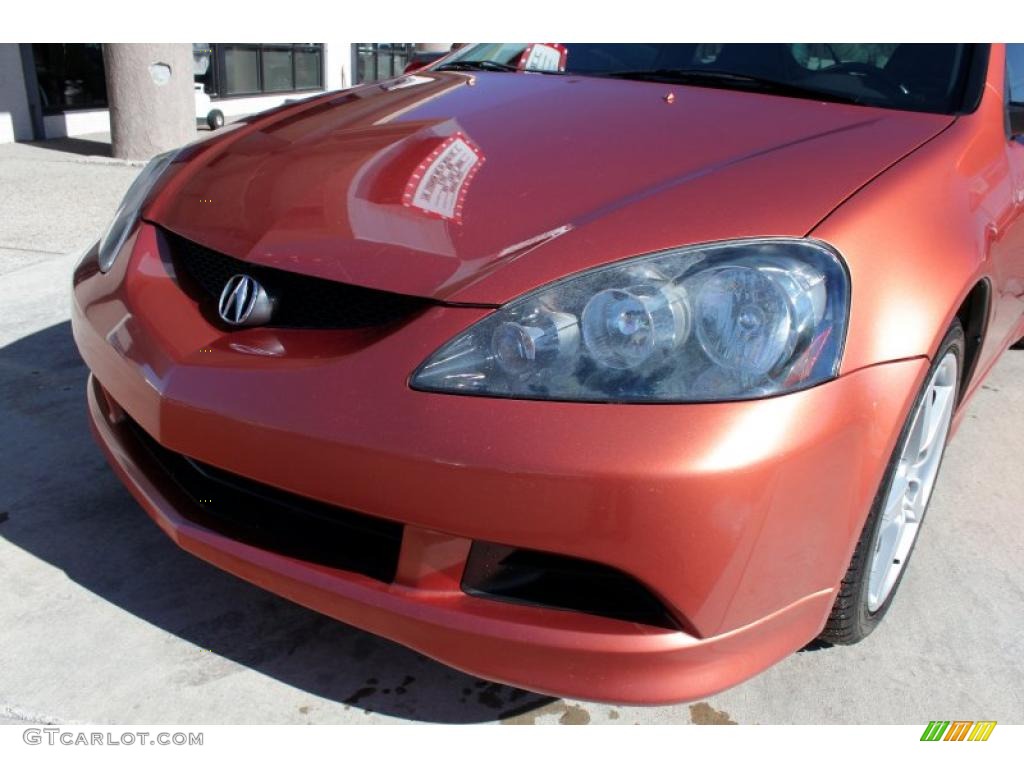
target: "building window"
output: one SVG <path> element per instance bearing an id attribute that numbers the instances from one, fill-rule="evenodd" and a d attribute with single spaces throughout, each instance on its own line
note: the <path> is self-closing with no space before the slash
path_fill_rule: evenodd
<path id="1" fill-rule="evenodd" d="M 41 102 L 45 113 L 55 113 L 68 110 L 105 108 L 107 104 L 105 74 L 101 44 L 33 44 L 32 48 Z"/>
<path id="2" fill-rule="evenodd" d="M 402 73 L 414 52 L 414 43 L 357 43 L 357 58 L 356 77 L 357 83 L 367 82 L 389 78 Z"/>
<path id="3" fill-rule="evenodd" d="M 294 90 L 294 83 L 293 58 L 291 49 L 270 49 L 262 52 L 262 64 L 263 90 L 273 92 Z"/>
<path id="4" fill-rule="evenodd" d="M 324 67 L 322 46 L 313 46 L 294 50 L 295 90 L 323 89 L 323 77 Z"/>
<path id="5" fill-rule="evenodd" d="M 221 97 L 322 90 L 324 86 L 323 44 L 221 44 L 193 43 L 196 82 L 202 83 L 207 94 Z"/>
<path id="6" fill-rule="evenodd" d="M 259 49 L 255 47 L 231 46 L 223 46 L 223 53 L 223 80 L 224 88 L 220 95 L 240 95 L 257 93 L 261 91 L 260 82 Z"/>

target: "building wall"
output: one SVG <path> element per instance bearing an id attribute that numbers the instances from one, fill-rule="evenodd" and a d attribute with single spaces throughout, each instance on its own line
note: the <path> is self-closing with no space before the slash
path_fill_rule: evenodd
<path id="1" fill-rule="evenodd" d="M 2 43 L 0 47 L 0 143 L 7 143 L 17 140 L 32 140 L 32 127 L 26 92 L 19 43 Z"/>
<path id="2" fill-rule="evenodd" d="M 337 90 L 349 87 L 354 84 L 354 43 L 348 42 L 325 42 L 325 86 L 327 90 Z"/>
<path id="3" fill-rule="evenodd" d="M 18 44 L 0 44 L 0 143 L 32 139 L 31 119 L 24 85 Z M 109 113 L 106 109 L 90 110 L 71 110 L 59 114 L 47 115 L 43 118 L 44 130 L 47 138 L 72 137 L 87 134 L 110 132 Z M 337 41 L 324 44 L 324 83 L 326 91 L 343 89 L 352 86 L 354 71 L 353 43 Z M 314 96 L 318 92 L 302 92 L 229 98 L 213 99 L 210 105 L 222 111 L 228 120 L 279 106 L 287 100 Z"/>
<path id="4" fill-rule="evenodd" d="M 109 132 L 110 128 L 109 113 L 107 109 L 98 109 L 94 110 L 73 110 L 51 115 L 45 115 L 43 119 L 46 138 L 56 138 L 95 133 Z"/>

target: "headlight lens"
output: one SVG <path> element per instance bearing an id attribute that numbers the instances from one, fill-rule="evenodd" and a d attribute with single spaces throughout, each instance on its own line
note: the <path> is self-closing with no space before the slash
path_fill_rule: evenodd
<path id="1" fill-rule="evenodd" d="M 439 349 L 413 374 L 411 386 L 422 390 L 505 397 L 602 402 L 691 402 L 747 399 L 779 394 L 819 383 L 837 375 L 848 316 L 849 282 L 839 255 L 817 241 L 774 238 L 689 247 L 639 257 L 568 278 L 509 303 Z"/>
<path id="2" fill-rule="evenodd" d="M 138 221 L 142 206 L 156 182 L 174 158 L 177 150 L 155 156 L 142 170 L 127 191 L 112 221 L 100 240 L 98 255 L 99 268 L 103 272 L 109 271 L 126 240 Z"/>

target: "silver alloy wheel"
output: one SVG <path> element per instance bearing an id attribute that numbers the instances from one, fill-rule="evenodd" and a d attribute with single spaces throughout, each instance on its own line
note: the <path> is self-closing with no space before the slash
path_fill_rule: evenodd
<path id="1" fill-rule="evenodd" d="M 950 350 L 935 369 L 913 417 L 913 421 L 899 456 L 899 461 L 882 512 L 882 519 L 875 534 L 871 555 L 867 598 L 869 611 L 875 612 L 885 603 L 902 571 L 919 531 L 921 521 L 932 492 L 952 419 L 958 374 L 958 359 Z"/>

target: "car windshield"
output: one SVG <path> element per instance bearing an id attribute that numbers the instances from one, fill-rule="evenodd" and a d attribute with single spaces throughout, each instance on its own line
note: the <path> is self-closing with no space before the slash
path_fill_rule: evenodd
<path id="1" fill-rule="evenodd" d="M 964 99 L 973 45 L 960 44 L 826 43 L 798 44 L 716 44 L 486 43 L 468 45 L 442 61 L 436 69 L 489 71 L 513 73 L 535 72 L 642 80 L 767 93 L 906 110 L 945 113 L 959 112 Z"/>

